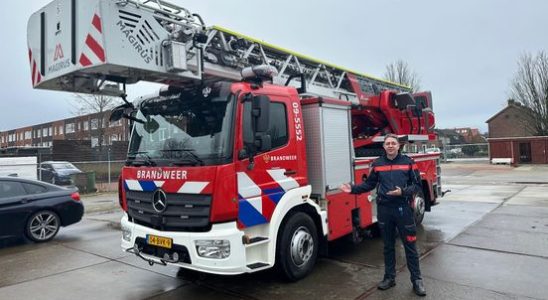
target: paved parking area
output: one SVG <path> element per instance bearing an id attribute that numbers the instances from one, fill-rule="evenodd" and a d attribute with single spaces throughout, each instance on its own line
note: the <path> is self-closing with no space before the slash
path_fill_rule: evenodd
<path id="1" fill-rule="evenodd" d="M 63 229 L 53 242 L 42 244 L 24 243 L 0 249 L 0 299 L 261 299 L 408 299 L 417 298 L 412 291 L 401 245 L 397 249 L 398 274 L 396 287 L 384 292 L 376 290 L 376 284 L 383 276 L 382 241 L 378 238 L 369 239 L 356 246 L 342 240 L 330 244 L 328 257 L 321 257 L 312 275 L 296 283 L 286 283 L 273 271 L 235 276 L 195 275 L 173 267 L 150 266 L 145 262 L 120 250 L 120 233 L 117 224 L 121 214 L 117 207 L 117 194 L 101 194 L 83 197 L 84 204 L 90 209 L 81 223 Z M 447 164 L 442 167 L 444 174 L 444 189 L 452 189 L 427 216 L 418 233 L 418 245 L 421 256 L 421 266 L 428 294 L 426 299 L 548 299 L 548 195 L 548 166 L 527 166 L 518 168 L 480 164 Z"/>

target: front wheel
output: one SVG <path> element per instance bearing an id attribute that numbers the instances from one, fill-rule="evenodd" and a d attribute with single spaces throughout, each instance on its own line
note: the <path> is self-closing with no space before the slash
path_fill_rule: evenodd
<path id="1" fill-rule="evenodd" d="M 415 223 L 417 225 L 421 224 L 424 218 L 426 202 L 425 198 L 422 192 L 420 190 L 417 194 L 416 193 L 412 202 L 412 206 L 414 215 Z"/>
<path id="2" fill-rule="evenodd" d="M 277 260 L 280 270 L 287 279 L 291 281 L 296 281 L 304 277 L 313 269 L 318 255 L 319 247 L 319 243 L 318 236 L 315 224 L 310 216 L 301 212 L 297 212 L 289 217 L 286 223 L 282 226 L 278 241 L 277 254 Z"/>
<path id="3" fill-rule="evenodd" d="M 26 234 L 28 238 L 35 242 L 45 242 L 51 240 L 57 234 L 60 227 L 60 219 L 57 214 L 49 210 L 45 210 L 34 213 L 29 219 L 27 223 L 26 230 Z"/>

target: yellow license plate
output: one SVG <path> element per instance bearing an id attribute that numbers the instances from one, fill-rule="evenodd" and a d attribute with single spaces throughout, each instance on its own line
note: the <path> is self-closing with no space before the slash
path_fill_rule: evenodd
<path id="1" fill-rule="evenodd" d="M 172 247 L 172 240 L 173 239 L 164 237 L 153 235 L 147 235 L 147 244 L 161 247 L 171 249 Z"/>

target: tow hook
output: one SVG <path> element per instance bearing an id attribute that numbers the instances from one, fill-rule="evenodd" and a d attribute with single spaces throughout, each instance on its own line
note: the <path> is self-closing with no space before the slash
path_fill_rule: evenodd
<path id="1" fill-rule="evenodd" d="M 144 256 L 142 253 L 142 250 L 136 243 L 133 248 L 130 248 L 126 250 L 126 252 L 135 254 L 135 255 L 148 262 L 150 266 L 153 266 L 155 264 L 159 264 L 165 266 L 168 264 L 163 260 L 158 258 L 153 258 Z"/>
<path id="2" fill-rule="evenodd" d="M 151 267 L 155 264 L 159 264 L 165 266 L 169 263 L 178 263 L 180 258 L 178 252 L 174 252 L 171 256 L 167 253 L 166 253 L 163 258 L 158 258 L 154 257 L 146 256 L 142 254 L 142 248 L 140 248 L 136 243 L 133 248 L 130 248 L 126 250 L 126 252 L 134 254 L 144 260 L 148 262 Z"/>

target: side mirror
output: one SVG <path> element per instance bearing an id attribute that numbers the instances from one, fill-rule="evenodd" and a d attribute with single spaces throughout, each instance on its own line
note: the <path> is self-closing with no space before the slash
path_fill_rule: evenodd
<path id="1" fill-rule="evenodd" d="M 125 103 L 121 105 L 114 108 L 111 113 L 109 120 L 111 122 L 115 122 L 119 120 L 125 116 L 126 115 L 130 115 L 131 113 L 134 109 L 133 105 L 130 103 Z"/>
<path id="2" fill-rule="evenodd" d="M 269 113 L 270 107 L 270 99 L 266 96 L 260 95 L 258 96 L 254 96 L 252 102 L 253 131 L 256 133 L 260 133 L 265 132 L 269 129 L 270 121 L 269 123 L 270 111 Z"/>
<path id="3" fill-rule="evenodd" d="M 117 107 L 112 110 L 109 120 L 111 122 L 115 122 L 121 119 L 123 116 L 125 109 L 122 107 Z"/>

